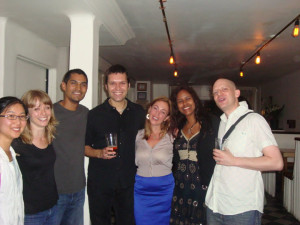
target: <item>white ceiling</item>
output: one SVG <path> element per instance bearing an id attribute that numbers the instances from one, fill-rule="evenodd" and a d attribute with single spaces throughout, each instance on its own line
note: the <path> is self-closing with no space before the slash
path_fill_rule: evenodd
<path id="1" fill-rule="evenodd" d="M 256 85 L 300 70 L 300 37 L 296 38 L 291 37 L 292 25 L 261 52 L 262 64 L 254 65 L 253 60 L 244 67 L 245 78 L 239 78 L 239 71 L 240 63 L 244 61 L 262 45 L 300 13 L 300 0 L 253 0 L 249 1 L 233 0 L 168 0 L 164 4 L 171 37 L 173 41 L 175 56 L 178 64 L 179 78 L 173 78 L 173 71 L 174 67 L 168 64 L 170 52 L 164 23 L 158 0 L 7 0 L 0 0 L 0 15 L 11 19 L 57 46 L 69 46 L 70 22 L 67 15 L 73 13 L 92 12 L 103 24 L 100 29 L 99 55 L 111 64 L 119 63 L 124 65 L 135 80 L 149 80 L 155 83 L 176 83 L 186 81 L 195 84 L 209 84 L 219 76 L 225 76 L 234 80 L 243 85 Z M 116 30 L 110 29 L 114 21 L 113 18 L 116 13 L 120 16 L 122 25 L 130 27 L 128 36 L 132 38 L 125 43 L 121 40 L 116 39 Z"/>

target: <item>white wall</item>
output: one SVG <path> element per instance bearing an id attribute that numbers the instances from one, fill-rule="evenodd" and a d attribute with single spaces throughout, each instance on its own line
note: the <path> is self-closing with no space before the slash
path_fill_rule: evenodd
<path id="1" fill-rule="evenodd" d="M 192 86 L 198 95 L 201 101 L 202 100 L 212 100 L 211 91 L 211 86 L 209 85 L 194 85 Z"/>
<path id="2" fill-rule="evenodd" d="M 57 48 L 58 53 L 56 69 L 56 80 L 54 80 L 51 84 L 52 86 L 56 87 L 55 92 L 56 93 L 55 100 L 53 99 L 54 102 L 58 101 L 63 99 L 63 94 L 60 88 L 60 85 L 62 81 L 64 74 L 68 71 L 69 65 L 69 51 L 70 51 L 69 47 L 59 47 L 61 48 Z M 50 78 L 49 80 L 51 81 L 51 76 L 49 76 Z M 50 81 L 49 84 L 50 85 Z"/>
<path id="3" fill-rule="evenodd" d="M 279 127 L 289 130 L 300 130 L 300 70 L 294 73 L 293 73 L 281 78 L 273 80 L 261 86 L 261 94 L 263 98 L 267 98 L 269 96 L 273 96 L 273 104 L 282 105 L 286 105 L 280 116 L 279 121 Z M 291 119 L 296 120 L 296 129 L 288 129 L 286 121 Z"/>
<path id="4" fill-rule="evenodd" d="M 295 149 L 295 137 L 300 137 L 300 134 L 283 134 L 275 133 L 274 136 L 277 142 L 279 148 Z"/>
<path id="5" fill-rule="evenodd" d="M 51 70 L 50 75 L 55 77 L 55 79 L 52 77 L 50 78 L 56 80 L 56 74 L 63 74 L 66 70 L 65 66 L 57 67 L 59 59 L 61 60 L 59 49 L 51 43 L 47 42 L 36 35 L 13 22 L 8 20 L 7 25 L 5 31 L 5 42 L 4 75 L 4 81 L 0 88 L 3 90 L 3 95 L 16 95 L 15 85 L 16 73 L 16 67 L 17 57 L 21 56 L 39 64 Z M 56 82 L 52 86 L 53 89 L 58 92 Z M 54 98 L 53 101 L 57 101 Z"/>
<path id="6" fill-rule="evenodd" d="M 7 18 L 0 17 L 0 96 L 1 98 L 4 94 L 3 88 L 5 71 L 5 48 L 5 34 L 7 22 Z"/>
<path id="7" fill-rule="evenodd" d="M 153 90 L 152 92 L 153 94 L 152 99 L 154 99 L 162 96 L 169 97 L 169 84 L 153 84 L 152 86 Z"/>

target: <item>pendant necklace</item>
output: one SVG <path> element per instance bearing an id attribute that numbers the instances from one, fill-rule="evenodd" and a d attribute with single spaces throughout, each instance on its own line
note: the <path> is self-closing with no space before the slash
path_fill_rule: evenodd
<path id="1" fill-rule="evenodd" d="M 197 124 L 197 120 L 189 129 L 188 127 L 188 133 L 190 134 L 194 134 L 192 131 L 193 127 Z"/>

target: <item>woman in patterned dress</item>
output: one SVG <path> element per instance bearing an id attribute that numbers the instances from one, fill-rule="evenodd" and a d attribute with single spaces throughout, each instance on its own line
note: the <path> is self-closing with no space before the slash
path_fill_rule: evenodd
<path id="1" fill-rule="evenodd" d="M 173 113 L 172 117 L 173 123 L 178 129 L 178 133 L 174 143 L 173 169 L 175 181 L 175 186 L 173 196 L 170 224 L 195 225 L 206 224 L 205 213 L 205 207 L 204 203 L 207 188 L 209 184 L 215 164 L 213 157 L 214 140 L 217 135 L 219 120 L 215 117 L 208 115 L 204 110 L 196 93 L 191 87 L 185 86 L 181 86 L 172 92 L 171 99 L 173 106 Z"/>

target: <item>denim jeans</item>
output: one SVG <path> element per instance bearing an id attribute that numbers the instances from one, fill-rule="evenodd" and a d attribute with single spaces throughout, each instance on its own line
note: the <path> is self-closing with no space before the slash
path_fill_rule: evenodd
<path id="1" fill-rule="evenodd" d="M 47 210 L 33 214 L 26 214 L 24 220 L 24 225 L 50 225 L 57 224 L 57 207 L 56 205 L 51 208 Z"/>
<path id="2" fill-rule="evenodd" d="M 58 225 L 83 225 L 83 207 L 85 199 L 85 188 L 77 192 L 69 194 L 59 194 L 59 199 L 57 203 L 57 215 Z"/>
<path id="3" fill-rule="evenodd" d="M 262 215 L 259 211 L 255 210 L 249 211 L 242 213 L 234 215 L 224 215 L 217 213 L 213 213 L 212 209 L 207 208 L 207 224 L 210 225 L 261 225 L 261 219 Z"/>

